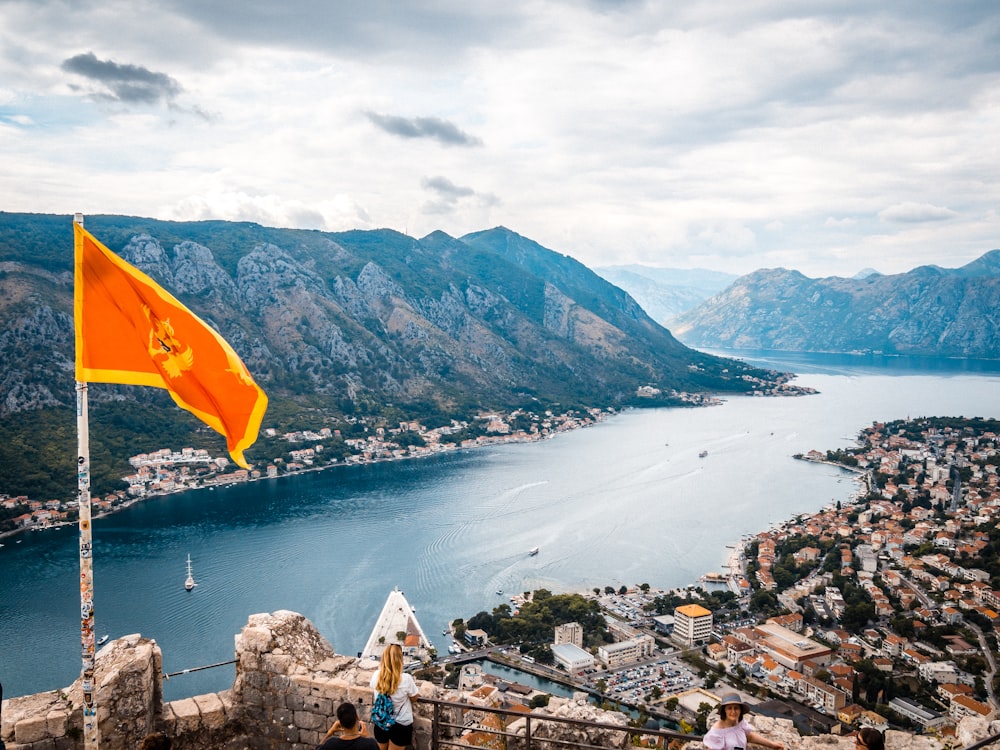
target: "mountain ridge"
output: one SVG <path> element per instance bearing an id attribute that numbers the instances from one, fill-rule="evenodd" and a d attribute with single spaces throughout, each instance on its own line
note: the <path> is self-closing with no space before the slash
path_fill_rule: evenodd
<path id="1" fill-rule="evenodd" d="M 333 233 L 271 228 L 243 222 L 167 222 L 139 217 L 96 215 L 86 217 L 86 228 L 112 250 L 163 285 L 231 343 L 271 400 L 264 424 L 285 430 L 367 417 L 391 426 L 406 419 L 429 420 L 432 427 L 484 410 L 561 410 L 684 403 L 678 392 L 761 392 L 786 381 L 786 376 L 688 349 L 648 316 L 632 298 L 579 263 L 502 227 L 455 238 L 438 231 L 419 240 L 389 229 Z M 0 427 L 32 451 L 29 430 L 62 431 L 74 402 L 72 219 L 68 216 L 0 213 L 0 409 Z M 96 383 L 89 388 L 92 418 L 116 422 L 113 453 L 124 445 L 133 452 L 155 448 L 156 431 L 195 434 L 199 428 L 159 390 Z M 166 405 L 154 428 L 138 424 L 143 408 Z"/>
<path id="2" fill-rule="evenodd" d="M 993 359 L 1000 357 L 1000 250 L 993 250 L 954 270 L 929 264 L 895 275 L 872 274 L 853 278 L 834 277 L 810 278 L 797 271 L 783 268 L 761 269 L 741 277 L 723 291 L 669 322 L 676 337 L 691 346 L 719 349 L 757 349 L 806 352 L 858 352 Z"/>

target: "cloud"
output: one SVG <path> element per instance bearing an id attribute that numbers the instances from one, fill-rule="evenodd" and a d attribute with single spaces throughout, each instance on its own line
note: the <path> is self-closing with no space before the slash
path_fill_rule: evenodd
<path id="1" fill-rule="evenodd" d="M 390 134 L 405 138 L 428 138 L 439 142 L 445 145 L 474 146 L 482 146 L 482 140 L 466 133 L 461 130 L 454 124 L 442 119 L 431 117 L 418 117 L 410 118 L 367 112 L 366 115 L 371 122 L 384 131 Z"/>
<path id="2" fill-rule="evenodd" d="M 137 65 L 117 63 L 111 60 L 99 60 L 92 51 L 66 59 L 61 66 L 63 70 L 83 77 L 103 87 L 103 91 L 93 93 L 99 98 L 120 102 L 126 104 L 154 104 L 161 101 L 169 104 L 179 95 L 182 89 L 178 82 L 166 74 L 153 71 Z"/>
<path id="3" fill-rule="evenodd" d="M 462 200 L 475 198 L 477 207 L 489 208 L 499 203 L 498 198 L 490 193 L 480 194 L 470 187 L 457 185 L 447 178 L 442 176 L 435 176 L 422 179 L 422 187 L 434 194 L 434 199 L 425 203 L 422 210 L 423 214 L 436 215 L 447 214 L 453 212 Z"/>
<path id="4" fill-rule="evenodd" d="M 890 223 L 918 223 L 944 221 L 957 217 L 957 212 L 942 206 L 936 206 L 931 204 L 910 202 L 902 202 L 880 211 L 878 215 L 882 221 Z"/>

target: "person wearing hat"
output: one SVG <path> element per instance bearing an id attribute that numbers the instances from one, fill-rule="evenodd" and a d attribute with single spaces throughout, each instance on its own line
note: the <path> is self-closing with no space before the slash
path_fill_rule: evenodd
<path id="1" fill-rule="evenodd" d="M 774 750 L 786 750 L 783 743 L 770 740 L 755 731 L 753 727 L 743 716 L 750 710 L 737 693 L 731 693 L 723 696 L 718 707 L 719 718 L 703 739 L 703 744 L 710 750 L 745 750 L 750 743 Z"/>

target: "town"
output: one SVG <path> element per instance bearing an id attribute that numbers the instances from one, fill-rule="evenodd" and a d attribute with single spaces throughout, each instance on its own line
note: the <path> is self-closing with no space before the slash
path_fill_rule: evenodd
<path id="1" fill-rule="evenodd" d="M 841 727 L 895 728 L 931 732 L 946 738 L 963 716 L 994 718 L 999 591 L 994 588 L 1000 569 L 1000 551 L 997 423 L 982 420 L 928 419 L 874 424 L 862 432 L 856 449 L 825 454 L 815 451 L 800 458 L 831 462 L 859 472 L 862 485 L 855 502 L 802 515 L 748 538 L 734 550 L 728 575 L 710 574 L 705 580 L 725 582 L 733 591 L 713 592 L 699 586 L 665 593 L 648 586 L 597 589 L 582 595 L 598 603 L 604 619 L 604 643 L 584 648 L 588 634 L 579 622 L 559 622 L 547 644 L 502 644 L 478 624 L 516 616 L 529 600 L 517 595 L 493 611 L 457 624 L 455 649 L 439 663 L 460 662 L 465 651 L 585 690 L 608 708 L 626 707 L 702 731 L 720 693 L 736 689 L 759 701 L 754 711 L 797 717 L 797 724 L 825 732 Z M 456 683 L 474 692 L 472 697 L 496 706 L 539 705 L 540 693 L 492 676 L 475 665 L 463 668 Z"/>

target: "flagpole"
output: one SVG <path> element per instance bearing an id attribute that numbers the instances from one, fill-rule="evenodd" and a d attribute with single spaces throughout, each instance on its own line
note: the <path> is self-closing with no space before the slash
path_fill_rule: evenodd
<path id="1" fill-rule="evenodd" d="M 77 413 L 78 459 L 78 491 L 80 592 L 81 640 L 84 746 L 85 750 L 97 750 L 100 744 L 95 693 L 95 666 L 96 636 L 94 625 L 93 552 L 91 514 L 88 395 L 87 383 L 77 380 L 75 385 Z M 78 213 L 74 215 L 74 223 L 83 226 L 83 215 Z M 75 283 L 81 283 L 78 277 Z M 75 258 L 80 256 L 76 251 Z"/>

